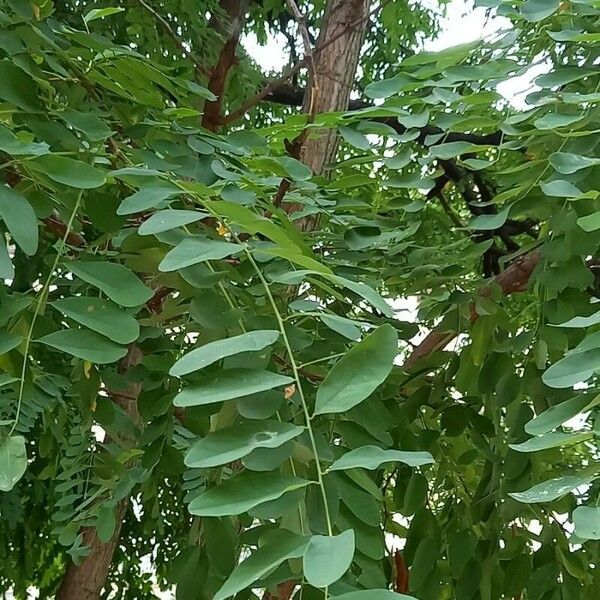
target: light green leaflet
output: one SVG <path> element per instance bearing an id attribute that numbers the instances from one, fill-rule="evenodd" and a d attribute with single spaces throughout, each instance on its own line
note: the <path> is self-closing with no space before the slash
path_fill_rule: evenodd
<path id="1" fill-rule="evenodd" d="M 177 407 L 197 406 L 230 400 L 275 388 L 285 386 L 293 383 L 293 379 L 273 372 L 247 369 L 230 369 L 222 372 L 219 378 L 206 383 L 188 386 L 174 398 L 173 403 Z"/>
<path id="2" fill-rule="evenodd" d="M 193 238 L 186 238 L 170 251 L 167 254 L 159 266 L 159 270 L 163 272 L 175 271 L 192 265 L 211 260 L 219 260 L 229 256 L 235 255 L 244 249 L 241 245 L 223 241 L 206 238 L 195 237 Z"/>
<path id="3" fill-rule="evenodd" d="M 393 450 L 384 450 L 376 446 L 367 445 L 348 452 L 334 462 L 328 470 L 330 471 L 343 470 L 355 468 L 364 468 L 369 470 L 373 470 L 388 462 L 400 462 L 409 466 L 414 467 L 435 463 L 431 454 L 427 452 L 413 452 Z"/>
<path id="4" fill-rule="evenodd" d="M 600 506 L 579 506 L 573 512 L 573 522 L 575 526 L 574 533 L 580 540 L 600 540 Z"/>
<path id="5" fill-rule="evenodd" d="M 25 440 L 20 434 L 15 436 L 7 437 L 0 441 L 0 491 L 7 492 L 11 491 L 16 483 L 20 480 L 27 468 L 27 458 Z"/>
<path id="6" fill-rule="evenodd" d="M 249 332 L 236 336 L 208 343 L 187 353 L 171 367 L 170 374 L 178 377 L 201 369 L 214 363 L 223 358 L 244 352 L 259 351 L 274 343 L 280 335 L 277 330 L 258 330 Z"/>
<path id="7" fill-rule="evenodd" d="M 118 263 L 100 262 L 86 262 L 80 261 L 69 265 L 69 269 L 79 278 L 103 291 L 109 298 L 121 306 L 128 307 L 134 307 L 142 305 L 152 298 L 153 294 L 152 290 L 144 285 L 138 277 L 126 267 Z"/>
<path id="8" fill-rule="evenodd" d="M 109 301 L 98 297 L 86 297 L 80 296 L 60 299 L 51 303 L 51 305 L 65 315 L 120 344 L 127 344 L 136 340 L 139 336 L 139 326 L 135 318 Z"/>
<path id="9" fill-rule="evenodd" d="M 549 432 L 579 414 L 586 412 L 600 403 L 600 395 L 593 397 L 586 395 L 581 395 L 551 407 L 530 421 L 525 426 L 525 431 L 531 435 L 538 435 Z"/>
<path id="10" fill-rule="evenodd" d="M 563 477 L 555 478 L 536 485 L 526 491 L 520 492 L 509 493 L 509 496 L 522 503 L 535 503 L 550 502 L 559 498 L 580 487 L 588 484 L 593 480 L 593 476 L 565 476 Z"/>
<path id="11" fill-rule="evenodd" d="M 344 412 L 355 406 L 367 398 L 377 387 L 383 383 L 391 371 L 398 351 L 398 340 L 396 330 L 390 325 L 386 324 L 377 329 L 352 348 L 333 368 L 321 384 L 317 392 L 315 410 L 315 415 L 330 413 Z"/>
<path id="12" fill-rule="evenodd" d="M 45 344 L 58 350 L 95 364 L 106 364 L 115 362 L 127 354 L 127 348 L 117 344 L 98 334 L 92 331 L 72 329 L 58 331 L 44 336 L 38 339 L 37 342 Z"/>
<path id="13" fill-rule="evenodd" d="M 562 432 L 551 432 L 546 434 L 536 437 L 519 444 L 510 444 L 509 447 L 518 452 L 528 453 L 579 443 L 587 440 L 593 437 L 593 432 L 566 433 Z"/>
<path id="14" fill-rule="evenodd" d="M 199 211 L 185 210 L 163 210 L 155 213 L 149 218 L 141 224 L 138 230 L 139 235 L 144 236 L 156 234 L 195 222 L 209 216 L 208 213 Z"/>
<path id="15" fill-rule="evenodd" d="M 210 433 L 205 437 L 192 444 L 185 458 L 185 464 L 192 468 L 207 468 L 229 463 L 246 456 L 257 448 L 276 448 L 300 435 L 304 431 L 303 427 L 272 420 L 263 421 L 259 420 L 236 424 L 233 426 Z"/>
<path id="16" fill-rule="evenodd" d="M 300 558 L 305 551 L 309 538 L 281 529 L 269 533 L 265 543 L 256 550 L 245 560 L 237 565 L 229 577 L 215 595 L 213 600 L 224 600 L 251 586 L 263 576 L 288 559 Z"/>
<path id="17" fill-rule="evenodd" d="M 342 595 L 333 597 L 332 600 L 417 600 L 412 596 L 401 594 L 383 589 L 375 589 L 371 590 L 363 590 L 346 593 Z"/>
<path id="18" fill-rule="evenodd" d="M 286 492 L 302 488 L 312 483 L 303 479 L 273 472 L 253 473 L 246 472 L 202 493 L 188 504 L 190 513 L 199 516 L 220 516 L 239 515 L 260 504 L 280 497 Z"/>
<path id="19" fill-rule="evenodd" d="M 303 571 L 307 581 L 315 587 L 326 587 L 339 580 L 349 568 L 353 560 L 355 548 L 354 530 L 349 529 L 336 536 L 313 535 L 307 547 L 303 559 Z"/>

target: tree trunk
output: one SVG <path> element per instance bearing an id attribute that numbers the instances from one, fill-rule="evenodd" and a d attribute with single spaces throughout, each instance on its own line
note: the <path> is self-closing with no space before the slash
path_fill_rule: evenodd
<path id="1" fill-rule="evenodd" d="M 303 107 L 304 112 L 318 114 L 327 112 L 347 110 L 356 75 L 357 67 L 368 19 L 364 18 L 369 10 L 371 0 L 330 0 L 327 5 L 323 23 L 316 46 L 318 47 L 335 36 L 340 35 L 335 41 L 313 57 L 316 74 L 312 74 L 305 92 Z M 316 174 L 324 174 L 336 156 L 338 136 L 335 129 L 328 128 L 311 135 L 301 151 L 301 160 Z"/>
<path id="2" fill-rule="evenodd" d="M 82 563 L 77 565 L 73 563 L 69 564 L 62 579 L 61 585 L 55 597 L 56 600 L 98 600 L 105 585 L 114 553 L 118 543 L 121 529 L 128 508 L 129 496 L 117 503 L 115 518 L 116 522 L 115 531 L 110 541 L 105 544 L 99 540 L 93 527 L 84 528 L 82 533 L 84 544 L 89 547 L 89 553 Z M 141 383 L 133 383 L 123 391 L 113 393 L 111 397 L 132 419 L 136 424 L 140 425 L 140 418 L 137 406 L 137 399 L 141 390 Z M 134 344 L 129 347 L 128 354 L 119 362 L 119 372 L 125 374 L 141 362 L 143 355 L 139 348 Z"/>
<path id="3" fill-rule="evenodd" d="M 236 62 L 236 51 L 243 26 L 249 0 L 221 0 L 221 8 L 225 14 L 226 22 L 215 19 L 215 29 L 221 33 L 226 40 L 220 53 L 216 64 L 211 70 L 211 74 L 207 88 L 218 98 L 214 101 L 205 103 L 204 112 L 202 119 L 202 126 L 211 131 L 216 131 L 221 124 L 223 100 L 228 74 Z"/>
<path id="4" fill-rule="evenodd" d="M 329 0 L 325 12 L 323 23 L 316 46 L 317 48 L 338 35 L 336 40 L 321 51 L 315 53 L 308 83 L 305 92 L 303 104 L 303 111 L 308 114 L 316 115 L 322 113 L 347 110 L 349 103 L 368 19 L 366 17 L 370 7 L 371 0 Z M 338 135 L 335 129 L 327 128 L 316 131 L 312 131 L 300 150 L 300 160 L 309 167 L 317 175 L 328 175 L 327 171 L 330 165 L 334 162 L 338 145 Z M 301 231 L 311 231 L 316 227 L 317 219 L 314 215 L 294 221 L 296 225 Z M 302 205 L 287 203 L 284 208 L 290 213 L 303 209 Z"/>

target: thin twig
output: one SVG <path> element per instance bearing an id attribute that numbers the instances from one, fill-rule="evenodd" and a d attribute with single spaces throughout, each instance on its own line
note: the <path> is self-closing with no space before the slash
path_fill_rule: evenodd
<path id="1" fill-rule="evenodd" d="M 139 4 L 149 12 L 162 26 L 165 31 L 180 49 L 183 53 L 185 57 L 189 59 L 194 65 L 197 72 L 202 75 L 206 76 L 210 76 L 210 72 L 194 54 L 188 49 L 184 43 L 173 30 L 169 22 L 153 8 L 143 0 L 138 0 Z"/>
<path id="2" fill-rule="evenodd" d="M 314 59 L 314 53 L 306 23 L 305 16 L 300 11 L 295 1 L 293 0 L 285 0 L 297 23 L 299 31 L 303 40 L 304 50 L 305 54 L 304 55 L 308 60 L 312 74 L 313 86 L 316 85 L 317 79 L 317 74 Z"/>

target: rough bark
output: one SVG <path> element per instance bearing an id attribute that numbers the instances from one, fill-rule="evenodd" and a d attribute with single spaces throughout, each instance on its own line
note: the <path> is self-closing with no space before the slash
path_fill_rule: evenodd
<path id="1" fill-rule="evenodd" d="M 305 91 L 303 103 L 303 112 L 312 115 L 329 112 L 348 110 L 349 103 L 367 23 L 365 16 L 369 14 L 370 0 L 330 0 L 326 7 L 324 18 L 316 46 L 318 48 L 333 40 L 324 51 L 316 53 L 312 60 L 311 75 Z M 336 129 L 325 128 L 314 132 L 303 141 L 299 153 L 300 160 L 310 168 L 314 174 L 327 176 L 329 165 L 334 161 L 338 145 L 338 135 Z M 309 231 L 315 228 L 316 220 L 313 216 L 296 220 L 296 226 L 303 231 Z M 284 203 L 285 211 L 292 213 L 302 209 L 302 205 L 291 203 Z"/>
<path id="2" fill-rule="evenodd" d="M 119 502 L 116 509 L 116 525 L 114 535 L 108 543 L 103 543 L 97 538 L 95 528 L 89 527 L 82 531 L 84 544 L 90 549 L 86 558 L 78 565 L 71 563 L 67 567 L 59 589 L 55 597 L 56 600 L 98 600 L 105 585 L 115 550 L 118 544 L 121 529 L 129 501 L 129 496 Z M 111 393 L 111 397 L 132 419 L 136 424 L 140 425 L 140 418 L 137 406 L 137 399 L 141 390 L 141 383 L 132 383 L 125 390 L 121 390 Z M 128 354 L 119 362 L 119 372 L 125 374 L 141 362 L 143 354 L 137 345 L 133 344 L 129 347 Z"/>
<path id="3" fill-rule="evenodd" d="M 342 110 L 347 110 L 356 75 L 357 67 L 367 22 L 363 19 L 358 26 L 354 23 L 369 12 L 370 0 L 330 0 L 327 5 L 323 23 L 317 43 L 317 48 L 330 39 L 339 36 L 326 50 L 317 54 L 314 58 L 316 77 L 311 77 L 305 92 L 303 103 L 303 112 L 316 114 Z M 300 158 L 316 174 L 323 174 L 335 157 L 338 139 L 336 130 L 328 128 L 319 131 L 308 139 L 301 151 Z"/>
<path id="4" fill-rule="evenodd" d="M 215 131 L 220 127 L 223 101 L 228 76 L 231 69 L 236 64 L 236 51 L 241 33 L 248 4 L 248 0 L 221 0 L 221 8 L 226 18 L 216 21 L 215 28 L 225 37 L 225 42 L 216 63 L 212 69 L 207 88 L 217 97 L 215 101 L 205 103 L 202 126 L 211 131 Z"/>
<path id="5" fill-rule="evenodd" d="M 527 288 L 532 273 L 542 258 L 540 251 L 536 250 L 523 255 L 515 260 L 508 268 L 493 279 L 493 284 L 499 286 L 502 292 L 506 296 L 516 292 L 523 291 Z M 433 330 L 424 339 L 413 351 L 404 364 L 404 371 L 410 371 L 415 367 L 419 360 L 428 356 L 437 350 L 442 349 L 458 335 L 458 331 L 437 331 Z M 479 297 L 489 297 L 492 287 L 491 285 L 486 285 L 479 290 Z M 478 316 L 473 306 L 471 310 L 471 322 L 477 321 Z"/>

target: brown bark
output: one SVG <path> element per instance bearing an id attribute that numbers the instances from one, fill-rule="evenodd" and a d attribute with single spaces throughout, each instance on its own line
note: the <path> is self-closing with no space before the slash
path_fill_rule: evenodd
<path id="1" fill-rule="evenodd" d="M 516 292 L 523 291 L 527 288 L 530 278 L 535 268 L 541 259 L 541 253 L 536 250 L 524 255 L 515 260 L 508 268 L 493 279 L 493 284 L 499 286 L 502 292 L 506 296 Z M 404 364 L 404 370 L 409 371 L 413 369 L 419 360 L 446 346 L 458 335 L 458 331 L 437 331 L 433 330 L 425 338 L 413 351 Z M 492 287 L 491 285 L 486 285 L 479 290 L 479 297 L 489 297 Z M 478 315 L 473 304 L 471 308 L 471 323 L 478 319 Z"/>
<path id="2" fill-rule="evenodd" d="M 330 0 L 327 5 L 323 23 L 317 43 L 317 47 L 321 46 L 329 40 L 338 37 L 325 51 L 317 53 L 314 59 L 315 77 L 310 78 L 303 100 L 303 112 L 317 114 L 335 111 L 347 110 L 356 75 L 356 72 L 367 21 L 363 18 L 358 25 L 354 25 L 357 20 L 368 14 L 370 4 L 370 0 Z M 319 131 L 305 142 L 300 154 L 301 160 L 316 174 L 323 174 L 335 157 L 338 137 L 335 130 L 328 128 Z"/>
<path id="3" fill-rule="evenodd" d="M 211 131 L 215 131 L 220 127 L 223 101 L 228 76 L 231 69 L 236 62 L 236 51 L 244 23 L 244 19 L 248 4 L 248 0 L 221 0 L 221 5 L 226 21 L 220 20 L 215 28 L 225 37 L 225 43 L 219 55 L 217 62 L 213 68 L 207 87 L 218 98 L 214 101 L 209 101 L 205 103 L 202 126 Z"/>
<path id="4" fill-rule="evenodd" d="M 367 22 L 365 17 L 369 14 L 370 0 L 330 0 L 326 7 L 323 24 L 316 44 L 317 48 L 327 45 L 326 51 L 316 52 L 312 58 L 311 76 L 305 91 L 303 103 L 303 111 L 311 116 L 322 113 L 347 110 L 354 81 Z M 327 174 L 328 166 L 334 161 L 338 145 L 338 135 L 335 129 L 326 128 L 312 132 L 302 143 L 299 153 L 300 160 L 310 168 L 314 174 Z M 310 217 L 297 220 L 296 225 L 301 231 L 311 231 L 316 225 L 316 218 Z M 290 203 L 284 205 L 287 212 L 291 213 L 301 209 L 302 205 Z"/>
<path id="5" fill-rule="evenodd" d="M 108 575 L 114 552 L 118 543 L 121 529 L 129 503 L 128 497 L 119 502 L 116 509 L 116 525 L 114 535 L 108 543 L 102 543 L 97 537 L 95 528 L 91 527 L 84 528 L 82 532 L 84 544 L 89 547 L 89 553 L 81 564 L 68 564 L 55 600 L 99 600 Z M 136 424 L 140 425 L 140 418 L 137 406 L 137 399 L 141 390 L 141 383 L 132 383 L 124 390 L 112 392 L 111 397 L 133 420 Z M 119 362 L 119 373 L 125 374 L 141 362 L 143 354 L 137 345 L 133 344 L 129 347 L 127 355 Z"/>

